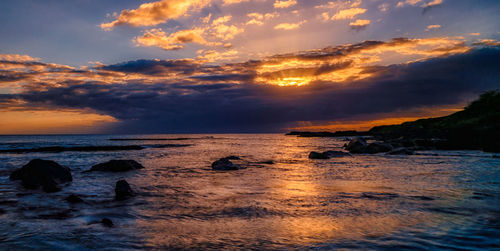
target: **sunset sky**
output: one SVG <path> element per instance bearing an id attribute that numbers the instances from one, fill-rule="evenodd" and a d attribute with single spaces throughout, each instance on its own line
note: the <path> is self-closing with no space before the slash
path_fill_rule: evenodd
<path id="1" fill-rule="evenodd" d="M 0 134 L 61 133 L 168 133 L 281 132 L 294 129 L 309 130 L 325 130 L 368 129 L 374 125 L 397 123 L 424 117 L 446 115 L 462 108 L 484 91 L 500 89 L 500 0 L 361 0 L 339 1 L 301 0 L 170 0 L 156 1 L 106 0 L 44 1 L 4 0 L 0 5 Z"/>

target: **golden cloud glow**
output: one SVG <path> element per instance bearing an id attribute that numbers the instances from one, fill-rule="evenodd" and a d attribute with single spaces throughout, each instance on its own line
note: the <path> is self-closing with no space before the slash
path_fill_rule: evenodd
<path id="1" fill-rule="evenodd" d="M 349 81 L 366 79 L 373 76 L 374 72 L 366 71 L 367 67 L 379 64 L 384 60 L 383 64 L 407 63 L 428 58 L 467 52 L 471 48 L 464 45 L 464 41 L 456 38 L 437 37 L 439 38 L 413 39 L 396 39 L 390 42 L 364 46 L 354 46 L 350 48 L 343 47 L 331 48 L 331 55 L 327 55 L 320 57 L 313 57 L 306 53 L 304 56 L 298 55 L 287 55 L 271 57 L 264 61 L 257 69 L 257 76 L 256 81 L 267 84 L 282 86 L 303 86 L 315 81 L 342 83 Z M 310 55 L 321 55 L 322 51 L 310 51 Z M 343 53 L 344 50 L 349 50 L 349 53 Z"/>
<path id="2" fill-rule="evenodd" d="M 191 9 L 202 8 L 211 2 L 208 0 L 163 0 L 155 2 L 141 4 L 138 9 L 128 10 L 123 10 L 114 21 L 107 23 L 102 23 L 101 28 L 105 30 L 109 30 L 117 26 L 125 25 L 134 26 L 153 26 L 168 21 L 166 20 L 177 18 L 187 13 Z"/>
<path id="3" fill-rule="evenodd" d="M 421 7 L 425 8 L 435 6 L 442 4 L 443 1 L 441 0 L 434 0 L 430 2 L 422 5 Z"/>
<path id="4" fill-rule="evenodd" d="M 0 61 L 14 61 L 23 62 L 34 61 L 38 61 L 41 59 L 39 58 L 34 58 L 28 55 L 10 54 L 0 54 Z"/>
<path id="5" fill-rule="evenodd" d="M 433 29 L 437 29 L 441 28 L 441 25 L 435 24 L 433 25 L 428 25 L 426 29 L 426 31 L 432 30 Z"/>
<path id="6" fill-rule="evenodd" d="M 196 58 L 202 62 L 206 62 L 225 61 L 234 59 L 237 57 L 238 51 L 234 50 L 228 50 L 223 52 L 219 52 L 215 50 L 200 50 L 196 52 L 200 55 Z"/>
<path id="7" fill-rule="evenodd" d="M 239 3 L 243 2 L 247 2 L 250 0 L 223 0 L 223 5 L 226 5 Z"/>
<path id="8" fill-rule="evenodd" d="M 349 9 L 345 9 L 338 12 L 334 15 L 333 15 L 331 19 L 333 20 L 352 19 L 356 16 L 362 14 L 363 14 L 368 10 L 361 8 L 351 8 Z"/>
<path id="9" fill-rule="evenodd" d="M 209 45 L 210 43 L 205 40 L 202 35 L 204 31 L 200 29 L 188 30 L 182 30 L 168 35 L 161 29 L 152 29 L 146 31 L 143 35 L 134 39 L 137 46 L 155 46 L 165 50 L 176 50 L 181 49 L 185 46 L 183 44 L 191 42 L 200 44 Z"/>
<path id="10" fill-rule="evenodd" d="M 273 8 L 287 8 L 297 4 L 297 1 L 295 0 L 276 0 L 273 6 L 275 7 Z"/>
<path id="11" fill-rule="evenodd" d="M 295 23 L 281 23 L 275 26 L 274 29 L 279 30 L 289 30 L 298 29 L 301 25 L 305 23 L 307 21 L 301 21 L 303 22 Z"/>
<path id="12" fill-rule="evenodd" d="M 370 20 L 360 19 L 358 19 L 354 22 L 350 22 L 349 25 L 351 28 L 360 29 L 358 28 L 363 28 L 369 25 L 370 24 Z"/>

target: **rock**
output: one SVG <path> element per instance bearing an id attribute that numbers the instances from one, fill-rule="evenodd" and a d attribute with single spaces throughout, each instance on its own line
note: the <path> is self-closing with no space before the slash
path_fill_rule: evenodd
<path id="1" fill-rule="evenodd" d="M 113 227 L 114 224 L 113 223 L 110 219 L 106 218 L 103 218 L 101 221 L 102 224 L 107 227 Z"/>
<path id="2" fill-rule="evenodd" d="M 45 192 L 56 192 L 61 190 L 60 184 L 72 181 L 72 176 L 69 168 L 62 166 L 57 163 L 53 161 L 48 160 L 34 159 L 20 169 L 14 171 L 10 176 L 10 180 L 21 180 L 24 187 L 30 189 L 37 189 L 41 186 Z"/>
<path id="3" fill-rule="evenodd" d="M 127 171 L 141 169 L 145 167 L 142 165 L 134 160 L 110 160 L 110 161 L 92 166 L 93 167 L 89 170 L 92 171 L 115 172 L 125 172 Z"/>
<path id="4" fill-rule="evenodd" d="M 386 152 L 388 152 L 392 150 L 393 149 L 391 145 L 386 143 L 380 142 L 373 142 L 366 147 L 365 152 L 371 154 Z"/>
<path id="5" fill-rule="evenodd" d="M 241 160 L 241 158 L 237 156 L 231 155 L 232 156 L 225 157 L 225 159 L 232 160 Z"/>
<path id="6" fill-rule="evenodd" d="M 84 202 L 80 197 L 74 194 L 72 194 L 70 195 L 64 199 L 66 201 L 70 203 L 80 203 Z"/>
<path id="7" fill-rule="evenodd" d="M 398 147 L 400 148 L 396 148 L 388 152 L 387 153 L 387 154 L 392 155 L 413 155 L 414 153 L 414 151 L 410 149 L 403 147 Z"/>
<path id="8" fill-rule="evenodd" d="M 272 165 L 276 163 L 272 160 L 268 160 L 259 162 L 257 162 L 261 164 L 265 164 Z"/>
<path id="9" fill-rule="evenodd" d="M 121 201 L 121 200 L 125 200 L 129 198 L 134 196 L 134 193 L 130 186 L 126 180 L 120 180 L 116 182 L 115 189 L 115 199 Z"/>
<path id="10" fill-rule="evenodd" d="M 215 170 L 238 170 L 243 168 L 239 165 L 233 163 L 228 159 L 226 158 L 222 158 L 212 163 L 212 169 Z"/>
<path id="11" fill-rule="evenodd" d="M 352 156 L 350 153 L 342 151 L 331 151 L 333 150 L 324 152 L 322 153 L 326 155 L 330 158 L 335 157 L 342 157 L 349 156 L 353 157 Z"/>
<path id="12" fill-rule="evenodd" d="M 311 152 L 310 153 L 308 157 L 311 159 L 327 159 L 331 158 L 327 155 L 326 154 L 313 151 Z"/>
<path id="13" fill-rule="evenodd" d="M 321 153 L 313 151 L 309 154 L 309 158 L 312 159 L 329 159 L 333 157 L 339 157 L 352 156 L 352 155 L 346 152 L 340 151 L 328 151 Z"/>
<path id="14" fill-rule="evenodd" d="M 359 137 L 353 139 L 347 144 L 346 149 L 347 150 L 351 153 L 364 153 L 367 147 L 367 143 L 366 142 L 363 138 Z"/>

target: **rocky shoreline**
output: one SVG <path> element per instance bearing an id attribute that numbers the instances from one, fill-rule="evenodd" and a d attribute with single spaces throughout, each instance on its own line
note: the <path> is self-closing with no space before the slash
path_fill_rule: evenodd
<path id="1" fill-rule="evenodd" d="M 301 137 L 347 137 L 351 136 L 364 137 L 370 137 L 379 142 L 367 149 L 364 153 L 369 153 L 373 151 L 378 152 L 378 148 L 390 145 L 394 148 L 406 147 L 411 149 L 444 150 L 481 150 L 487 152 L 500 153 L 500 92 L 496 91 L 491 91 L 483 94 L 476 100 L 472 102 L 461 111 L 446 116 L 426 119 L 422 119 L 411 122 L 406 122 L 399 125 L 393 125 L 377 126 L 367 131 L 360 132 L 356 131 L 320 132 L 299 131 L 295 131 L 285 134 Z"/>

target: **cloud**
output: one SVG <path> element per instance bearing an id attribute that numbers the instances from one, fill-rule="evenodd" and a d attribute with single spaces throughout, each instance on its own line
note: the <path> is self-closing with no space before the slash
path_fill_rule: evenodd
<path id="1" fill-rule="evenodd" d="M 3 61 L 14 61 L 23 62 L 34 61 L 38 61 L 41 59 L 39 58 L 34 58 L 28 55 L 10 54 L 0 54 L 0 60 Z"/>
<path id="2" fill-rule="evenodd" d="M 189 10 L 202 8 L 211 2 L 208 0 L 164 0 L 155 2 L 141 4 L 137 9 L 128 10 L 124 10 L 118 15 L 114 21 L 107 23 L 103 23 L 100 25 L 102 29 L 107 30 L 113 29 L 115 27 L 125 25 L 137 27 L 138 26 L 154 26 L 165 22 L 171 19 L 180 17 L 186 14 Z"/>
<path id="3" fill-rule="evenodd" d="M 423 14 L 424 14 L 430 10 L 430 9 L 434 7 L 439 6 L 442 4 L 443 0 L 433 0 L 429 2 L 421 5 L 421 6 L 423 9 Z"/>
<path id="4" fill-rule="evenodd" d="M 235 4 L 243 2 L 247 2 L 250 0 L 223 0 L 223 5 Z"/>
<path id="5" fill-rule="evenodd" d="M 426 31 L 433 30 L 433 29 L 437 29 L 441 28 L 441 25 L 437 24 L 433 24 L 435 25 L 428 25 L 426 29 Z"/>
<path id="6" fill-rule="evenodd" d="M 382 12 L 386 12 L 389 8 L 389 4 L 387 3 L 382 3 L 384 4 L 380 4 L 378 7 L 378 9 Z"/>
<path id="7" fill-rule="evenodd" d="M 500 46 L 500 41 L 499 41 L 492 39 L 481 39 L 474 43 L 473 44 L 473 45 L 478 46 Z"/>
<path id="8" fill-rule="evenodd" d="M 231 40 L 237 35 L 243 32 L 245 30 L 242 28 L 240 28 L 234 25 L 231 25 L 225 24 L 230 21 L 232 17 L 231 15 L 227 15 L 214 20 L 212 23 L 212 27 L 210 27 L 210 34 L 213 36 L 223 40 L 224 41 Z"/>
<path id="9" fill-rule="evenodd" d="M 331 19 L 333 20 L 352 19 L 356 16 L 362 14 L 363 14 L 368 10 L 361 8 L 351 8 L 349 9 L 345 9 L 338 12 L 334 15 L 333 15 Z"/>
<path id="10" fill-rule="evenodd" d="M 168 35 L 161 29 L 151 29 L 146 31 L 145 31 L 143 35 L 134 39 L 135 44 L 138 46 L 145 46 L 149 47 L 153 46 L 158 47 L 165 50 L 176 50 L 184 48 L 184 43 L 196 43 L 204 45 L 215 45 L 206 41 L 203 37 L 203 29 L 184 30 L 178 31 L 174 33 Z"/>
<path id="11" fill-rule="evenodd" d="M 478 36 L 482 35 L 478 32 L 474 33 L 471 33 L 468 35 L 473 36 Z"/>
<path id="12" fill-rule="evenodd" d="M 287 8 L 293 6 L 297 4 L 297 1 L 295 0 L 276 0 L 273 6 L 275 7 L 273 8 Z"/>
<path id="13" fill-rule="evenodd" d="M 404 7 L 406 5 L 410 5 L 414 6 L 421 2 L 423 0 L 408 0 L 404 1 L 399 1 L 396 6 L 397 7 Z"/>
<path id="14" fill-rule="evenodd" d="M 226 61 L 231 60 L 236 58 L 238 53 L 238 51 L 233 49 L 221 52 L 214 50 L 200 50 L 197 52 L 199 55 L 197 59 L 203 62 L 207 62 Z"/>
<path id="15" fill-rule="evenodd" d="M 274 25 L 274 29 L 279 30 L 291 30 L 301 28 L 299 27 L 307 21 L 302 21 L 298 23 L 281 23 L 275 26 Z"/>
<path id="16" fill-rule="evenodd" d="M 276 17 L 280 15 L 277 12 L 261 14 L 262 13 L 253 12 L 246 15 L 250 18 L 252 18 L 245 24 L 248 25 L 254 24 L 257 25 L 263 25 L 265 20 L 268 20 Z"/>
<path id="17" fill-rule="evenodd" d="M 448 105 L 462 105 L 482 91 L 498 88 L 500 48 L 491 46 L 479 48 L 466 47 L 459 39 L 441 38 L 416 39 L 398 38 L 388 41 L 369 41 L 294 53 L 276 55 L 258 60 L 218 65 L 207 65 L 196 59 L 172 60 L 139 60 L 113 65 L 100 65 L 88 70 L 75 70 L 58 65 L 36 62 L 44 66 L 31 71 L 33 62 L 3 61 L 18 65 L 16 69 L 5 70 L 2 74 L 6 77 L 22 74 L 24 78 L 19 92 L 0 95 L 0 110 L 15 106 L 21 111 L 39 109 L 88 110 L 117 119 L 113 132 L 119 133 L 124 132 L 247 132 L 278 131 L 299 125 L 303 121 L 315 124 L 354 119 L 362 120 L 375 118 L 381 114 L 399 114 L 403 111 Z M 401 56 L 401 60 L 383 62 L 385 53 Z M 221 53 L 225 52 L 200 51 L 200 56 Z M 290 85 L 294 82 L 301 82 L 302 86 Z"/>
<path id="18" fill-rule="evenodd" d="M 429 8 L 435 6 L 441 5 L 443 1 L 444 0 L 433 0 L 429 2 L 421 5 L 422 8 Z"/>
<path id="19" fill-rule="evenodd" d="M 350 29 L 358 30 L 358 31 L 363 29 L 367 27 L 370 23 L 370 20 L 362 19 L 358 19 L 354 22 L 350 22 L 349 25 L 352 28 Z"/>

